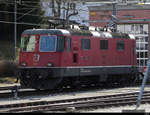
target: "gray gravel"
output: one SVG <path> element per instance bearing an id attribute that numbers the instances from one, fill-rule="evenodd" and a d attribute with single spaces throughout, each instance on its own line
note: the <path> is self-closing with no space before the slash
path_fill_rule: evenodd
<path id="1" fill-rule="evenodd" d="M 137 108 L 137 111 L 135 111 L 136 105 L 132 106 L 126 106 L 118 107 L 114 107 L 102 109 L 90 110 L 80 111 L 82 114 L 82 112 L 87 113 L 92 113 L 90 112 L 95 113 L 100 113 L 98 112 L 107 113 L 115 113 L 113 112 L 117 113 L 115 112 L 119 113 L 123 113 L 121 112 L 128 110 L 131 112 L 136 113 L 137 112 L 138 113 L 140 111 L 144 111 L 142 112 L 146 111 L 144 112 L 149 113 L 150 111 L 150 104 L 142 104 L 142 106 L 141 104 L 139 108 Z M 131 111 L 132 110 L 134 111 Z"/>
<path id="2" fill-rule="evenodd" d="M 127 87 L 123 88 L 107 89 L 99 89 L 88 91 L 83 91 L 67 93 L 57 94 L 53 94 L 41 96 L 32 96 L 34 97 L 30 96 L 25 98 L 16 99 L 18 100 L 12 98 L 6 99 L 0 99 L 0 105 L 11 104 L 23 102 L 27 103 L 25 102 L 38 101 L 42 101 L 59 100 L 63 99 L 80 98 L 85 97 L 98 96 L 109 95 L 118 94 L 134 92 L 140 92 L 140 88 L 142 87 L 138 86 L 140 87 Z M 120 113 L 124 110 L 134 110 L 136 107 L 136 105 L 132 106 L 130 106 L 116 107 L 114 109 L 114 107 L 102 109 L 90 110 L 84 110 L 79 112 L 90 113 L 98 113 L 96 112 L 101 113 L 111 113 L 115 112 Z M 145 112 L 150 112 L 150 104 L 143 104 L 136 110 L 145 110 Z M 144 90 L 146 91 L 150 91 L 150 86 L 146 86 Z"/>

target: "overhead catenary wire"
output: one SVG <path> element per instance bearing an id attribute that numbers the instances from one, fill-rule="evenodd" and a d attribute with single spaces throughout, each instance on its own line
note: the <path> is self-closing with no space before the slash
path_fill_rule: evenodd
<path id="1" fill-rule="evenodd" d="M 18 5 L 29 7 L 32 7 L 28 9 L 34 8 L 40 8 L 38 7 L 25 4 L 19 4 L 18 2 Z M 82 11 L 87 11 L 88 13 L 88 10 L 81 9 L 77 9 L 77 10 Z M 66 8 L 64 6 L 59 9 L 67 10 L 66 9 Z M 6 2 L 4 3 L 14 5 L 13 1 L 12 3 L 10 3 L 12 2 L 8 3 Z M 52 7 L 48 6 L 50 7 L 47 8 L 54 8 Z M 57 9 L 59 7 L 54 7 Z M 25 8 L 27 9 L 29 8 Z"/>
<path id="2" fill-rule="evenodd" d="M 33 9 L 22 15 L 21 17 L 17 18 L 17 20 L 21 19 L 22 18 L 26 15 L 27 15 L 31 12 L 32 12 L 37 8 L 33 8 Z"/>
<path id="3" fill-rule="evenodd" d="M 14 12 L 6 11 L 0 11 L 0 13 L 3 13 L 14 14 Z M 44 17 L 45 16 L 31 14 L 27 14 L 25 15 L 34 16 Z M 24 15 L 25 13 L 21 13 L 17 12 L 16 14 L 18 15 L 18 14 L 22 15 L 20 14 Z"/>
<path id="4" fill-rule="evenodd" d="M 41 24 L 28 23 L 21 22 L 17 22 L 17 25 L 30 25 L 37 26 L 41 26 Z M 6 21 L 0 21 L 0 23 L 12 24 L 16 24 L 14 22 Z"/>
<path id="5" fill-rule="evenodd" d="M 21 4 L 17 2 L 15 2 L 19 5 L 17 6 L 22 5 L 27 7 L 29 7 L 25 9 L 29 9 L 31 10 L 26 13 L 22 13 L 18 12 L 15 14 L 19 15 L 23 15 L 21 16 L 17 19 L 18 20 L 25 16 L 32 16 L 43 17 L 47 17 L 45 16 L 38 15 L 32 14 L 28 14 L 30 13 L 34 10 L 40 7 L 30 6 L 32 5 Z M 7 4 L 14 5 L 14 2 L 8 1 L 9 0 L 4 1 L 0 0 L 0 5 L 2 3 Z M 22 24 L 31 25 L 40 26 L 38 24 L 28 23 L 20 22 L 22 23 L 16 23 L 18 24 Z M 16 12 L 6 11 L 0 11 L 0 13 L 5 13 L 12 14 L 10 13 L 14 14 Z M 13 22 L 5 21 L 1 20 L 3 21 L 0 21 L 0 23 L 8 23 L 13 24 Z M 78 10 L 78 11 L 82 11 L 83 10 L 81 8 L 79 9 Z M 60 9 L 62 9 L 66 10 L 67 9 L 63 7 Z M 28 1 L 28 3 L 33 3 L 33 2 Z M 24 4 L 26 2 L 27 3 L 26 1 L 23 1 Z M 39 2 L 34 2 L 34 3 L 38 3 Z M 49 6 L 49 8 L 53 8 L 51 7 Z M 87 11 L 88 10 L 84 10 L 83 11 Z M 55 8 L 57 8 L 56 6 Z"/>

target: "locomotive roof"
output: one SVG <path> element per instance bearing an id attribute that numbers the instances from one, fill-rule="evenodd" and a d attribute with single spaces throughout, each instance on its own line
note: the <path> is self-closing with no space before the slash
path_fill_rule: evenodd
<path id="1" fill-rule="evenodd" d="M 64 29 L 29 29 L 25 30 L 22 34 L 33 34 L 31 35 L 38 34 L 43 34 L 58 35 L 64 35 L 66 36 L 71 35 L 75 35 L 90 36 L 96 37 L 111 38 L 122 38 L 131 39 L 135 39 L 133 35 L 131 35 L 123 33 L 117 33 L 109 32 L 97 31 L 83 30 L 67 29 L 68 30 Z"/>

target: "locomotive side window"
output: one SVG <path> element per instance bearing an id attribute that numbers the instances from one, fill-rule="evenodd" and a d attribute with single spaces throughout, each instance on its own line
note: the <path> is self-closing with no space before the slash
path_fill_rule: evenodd
<path id="1" fill-rule="evenodd" d="M 56 36 L 41 36 L 40 39 L 40 51 L 43 52 L 52 52 L 56 51 Z"/>
<path id="2" fill-rule="evenodd" d="M 61 51 L 60 52 L 64 51 L 65 43 L 64 37 L 62 36 L 58 36 L 57 41 L 57 51 Z"/>
<path id="3" fill-rule="evenodd" d="M 32 35 L 30 36 L 27 35 L 21 38 L 21 50 L 27 52 L 34 52 L 35 50 L 36 38 L 37 37 Z"/>
<path id="4" fill-rule="evenodd" d="M 81 48 L 84 50 L 89 50 L 90 48 L 90 39 L 81 39 Z"/>
<path id="5" fill-rule="evenodd" d="M 71 51 L 71 39 L 70 38 L 66 38 L 67 44 L 66 51 Z"/>
<path id="6" fill-rule="evenodd" d="M 124 41 L 122 40 L 118 40 L 117 43 L 117 50 L 122 51 L 124 50 Z"/>
<path id="7" fill-rule="evenodd" d="M 100 49 L 103 50 L 108 50 L 108 40 L 100 40 Z"/>
<path id="8" fill-rule="evenodd" d="M 73 55 L 73 63 L 77 63 L 78 61 L 78 55 L 79 54 L 75 53 Z"/>

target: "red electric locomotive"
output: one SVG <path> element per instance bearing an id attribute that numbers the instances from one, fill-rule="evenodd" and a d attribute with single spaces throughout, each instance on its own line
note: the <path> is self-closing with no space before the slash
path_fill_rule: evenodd
<path id="1" fill-rule="evenodd" d="M 20 77 L 21 85 L 25 87 L 33 88 L 38 89 L 51 89 L 55 88 L 59 86 L 68 86 L 66 85 L 74 86 L 83 84 L 88 85 L 93 83 L 97 84 L 104 83 L 112 83 L 116 82 L 119 83 L 132 82 L 136 77 L 138 70 L 136 62 L 136 42 L 133 36 L 127 34 L 102 31 L 79 30 L 73 29 L 29 29 L 22 32 L 21 43 L 21 48 L 19 58 Z"/>

